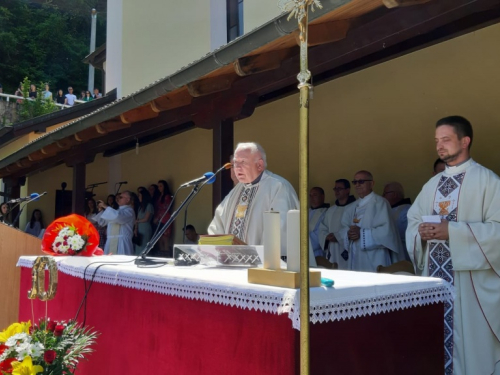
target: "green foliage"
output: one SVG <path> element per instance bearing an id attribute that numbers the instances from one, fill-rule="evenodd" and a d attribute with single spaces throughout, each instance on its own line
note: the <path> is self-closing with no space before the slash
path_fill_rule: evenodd
<path id="1" fill-rule="evenodd" d="M 37 97 L 34 99 L 28 99 L 31 82 L 26 76 L 22 83 L 22 89 L 24 100 L 19 104 L 18 113 L 20 122 L 22 121 L 36 117 L 56 111 L 58 108 L 55 104 L 53 100 L 45 100 L 43 97 L 42 87 L 44 90 L 45 86 L 41 81 L 37 88 Z"/>
<path id="2" fill-rule="evenodd" d="M 68 86 L 73 86 L 76 92 L 87 89 L 88 71 L 88 65 L 81 62 L 89 53 L 91 20 L 90 13 L 93 6 L 98 6 L 97 29 L 97 47 L 105 42 L 106 36 L 105 14 L 98 13 L 101 10 L 105 11 L 105 3 L 97 0 L 60 0 L 29 2 L 18 0 L 0 0 L 0 82 L 3 86 L 5 93 L 14 93 L 23 77 L 28 77 L 33 82 L 48 82 L 53 93 L 62 88 L 65 93 Z M 101 75 L 96 73 L 96 87 L 102 87 Z"/>

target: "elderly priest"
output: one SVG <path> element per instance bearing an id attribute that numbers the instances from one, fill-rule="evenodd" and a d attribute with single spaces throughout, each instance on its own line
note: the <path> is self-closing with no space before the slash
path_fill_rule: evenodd
<path id="1" fill-rule="evenodd" d="M 263 148 L 258 143 L 238 143 L 234 153 L 233 166 L 237 178 L 239 182 L 224 199 L 216 210 L 215 215 L 208 229 L 208 234 L 232 234 L 249 245 L 262 245 L 264 228 L 263 223 L 263 212 L 272 210 L 280 212 L 281 220 L 281 256 L 286 255 L 286 217 L 289 210 L 299 208 L 298 198 L 291 184 L 283 178 L 267 170 L 266 154 Z"/>
<path id="2" fill-rule="evenodd" d="M 446 164 L 445 171 L 436 175 L 426 183 L 408 213 L 408 226 L 406 237 L 409 253 L 416 266 L 423 270 L 423 275 L 443 278 L 455 286 L 456 296 L 454 303 L 445 305 L 445 374 L 468 374 L 481 375 L 500 374 L 500 179 L 496 174 L 472 160 L 469 154 L 473 138 L 472 126 L 464 117 L 452 116 L 439 120 L 436 125 L 435 140 L 438 155 Z M 429 220 L 426 215 L 435 215 L 437 220 Z"/>

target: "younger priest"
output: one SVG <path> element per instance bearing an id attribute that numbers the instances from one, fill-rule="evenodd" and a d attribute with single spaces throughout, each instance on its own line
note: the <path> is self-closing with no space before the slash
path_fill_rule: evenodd
<path id="1" fill-rule="evenodd" d="M 233 166 L 238 183 L 224 199 L 216 210 L 214 217 L 208 228 L 208 234 L 231 234 L 250 245 L 262 245 L 264 228 L 263 224 L 264 212 L 272 210 L 280 212 L 281 226 L 281 255 L 286 256 L 286 217 L 289 210 L 299 208 L 298 198 L 291 184 L 283 178 L 266 170 L 267 164 L 265 151 L 258 143 L 238 143 L 234 153 Z"/>
<path id="2" fill-rule="evenodd" d="M 426 183 L 408 213 L 408 226 L 406 237 L 409 253 L 416 267 L 422 270 L 424 276 L 439 277 L 454 285 L 456 296 L 454 302 L 445 304 L 445 374 L 500 375 L 500 178 L 490 170 L 480 165 L 470 158 L 470 149 L 473 138 L 472 126 L 469 121 L 460 116 L 451 116 L 439 120 L 436 125 L 435 136 L 436 149 L 440 159 L 446 163 L 445 171 L 436 175 Z M 442 222 L 434 223 L 425 222 L 423 216 L 439 215 Z"/>

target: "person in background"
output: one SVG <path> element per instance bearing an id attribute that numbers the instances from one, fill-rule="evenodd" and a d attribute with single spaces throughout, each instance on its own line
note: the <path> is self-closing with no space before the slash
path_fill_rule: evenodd
<path id="1" fill-rule="evenodd" d="M 37 93 L 36 86 L 33 84 L 30 85 L 29 94 L 29 98 L 36 99 L 37 95 Z"/>
<path id="2" fill-rule="evenodd" d="M 49 84 L 46 83 L 45 85 L 45 89 L 42 93 L 43 97 L 43 99 L 48 100 L 52 100 L 53 96 L 51 91 L 50 90 Z"/>
<path id="3" fill-rule="evenodd" d="M 109 195 L 108 196 L 106 202 L 108 206 L 112 207 L 114 209 L 118 209 L 119 206 L 118 205 L 115 195 L 111 194 Z"/>
<path id="4" fill-rule="evenodd" d="M 34 236 L 37 237 L 40 235 L 41 231 L 45 229 L 44 222 L 43 224 L 42 214 L 40 210 L 39 209 L 35 209 L 32 213 L 31 217 L 30 222 L 27 223 L 25 230 L 25 232 Z"/>
<path id="5" fill-rule="evenodd" d="M 23 97 L 22 87 L 21 83 L 15 92 L 14 95 L 19 97 Z M 23 101 L 23 99 L 18 99 L 16 100 L 18 104 L 21 104 Z"/>
<path id="6" fill-rule="evenodd" d="M 73 94 L 73 89 L 72 87 L 68 87 L 68 94 L 65 95 L 65 100 L 64 104 L 69 106 L 73 106 L 75 104 L 75 100 L 77 99 L 76 95 Z"/>
<path id="7" fill-rule="evenodd" d="M 93 92 L 94 92 L 92 96 L 94 100 L 95 99 L 102 98 L 102 94 L 100 93 L 98 88 L 94 88 Z"/>
<path id="8" fill-rule="evenodd" d="M 8 203 L 5 202 L 0 205 L 0 213 L 1 217 L 0 218 L 0 222 L 9 225 L 11 224 L 10 213 L 9 207 Z"/>
<path id="9" fill-rule="evenodd" d="M 153 233 L 151 224 L 154 214 L 154 209 L 153 205 L 151 201 L 151 197 L 148 191 L 145 187 L 139 187 L 137 190 L 139 205 L 137 213 L 136 225 L 135 230 L 136 234 L 140 239 L 140 243 L 134 245 L 135 249 L 135 254 L 140 255 L 151 238 Z"/>
<path id="10" fill-rule="evenodd" d="M 155 205 L 155 203 L 160 195 L 159 188 L 158 190 L 158 185 L 154 184 L 152 184 L 148 187 L 148 191 L 150 195 L 153 205 Z"/>
<path id="11" fill-rule="evenodd" d="M 171 216 L 169 210 L 170 205 L 172 201 L 172 198 L 168 183 L 164 179 L 157 182 L 160 195 L 155 203 L 154 210 L 154 218 L 153 223 L 156 225 L 165 224 Z M 167 254 L 165 255 L 169 256 L 171 252 L 169 248 L 169 239 L 171 235 L 172 231 L 172 226 L 170 226 L 161 237 L 158 242 L 159 250 Z"/>
<path id="12" fill-rule="evenodd" d="M 444 171 L 446 167 L 446 163 L 442 160 L 439 157 L 434 163 L 433 171 L 433 175 L 436 175 Z"/>
<path id="13" fill-rule="evenodd" d="M 407 213 L 411 205 L 411 200 L 405 197 L 404 189 L 400 182 L 391 182 L 385 185 L 382 196 L 388 201 L 391 206 L 391 210 L 393 218 L 396 223 L 403 245 L 406 249 L 406 242 L 405 235 L 408 223 L 407 218 Z M 409 258 L 406 260 L 410 260 Z"/>
<path id="14" fill-rule="evenodd" d="M 91 198 L 87 200 L 87 204 L 85 210 L 85 216 L 87 220 L 88 220 L 94 224 L 95 222 L 95 216 L 98 212 L 97 206 L 95 200 Z"/>
<path id="15" fill-rule="evenodd" d="M 199 238 L 200 237 L 196 231 L 195 227 L 193 225 L 189 224 L 184 228 L 185 238 L 184 243 L 187 244 L 198 244 Z"/>
<path id="16" fill-rule="evenodd" d="M 125 191 L 118 195 L 119 209 L 114 209 L 103 202 L 99 200 L 98 207 L 101 211 L 96 216 L 96 221 L 101 225 L 107 225 L 107 239 L 103 253 L 107 254 L 132 255 L 134 253 L 132 240 L 134 227 L 136 216 L 134 210 L 134 198 L 135 194 L 129 191 Z"/>
<path id="17" fill-rule="evenodd" d="M 93 96 L 92 98 L 90 91 L 86 91 L 84 96 L 82 100 L 86 102 L 92 101 L 93 100 Z"/>
<path id="18" fill-rule="evenodd" d="M 64 105 L 65 103 L 65 97 L 62 89 L 59 89 L 57 94 L 56 97 L 56 103 Z"/>
<path id="19" fill-rule="evenodd" d="M 79 100 L 82 100 L 82 102 L 85 98 L 86 93 L 83 89 L 80 94 Z"/>

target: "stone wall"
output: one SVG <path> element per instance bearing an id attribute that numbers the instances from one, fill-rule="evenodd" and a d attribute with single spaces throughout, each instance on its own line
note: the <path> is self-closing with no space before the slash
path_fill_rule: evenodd
<path id="1" fill-rule="evenodd" d="M 16 101 L 12 101 L 12 100 L 8 102 L 0 98 L 0 126 L 10 125 L 16 122 L 17 120 L 17 109 L 16 105 L 17 105 Z"/>

